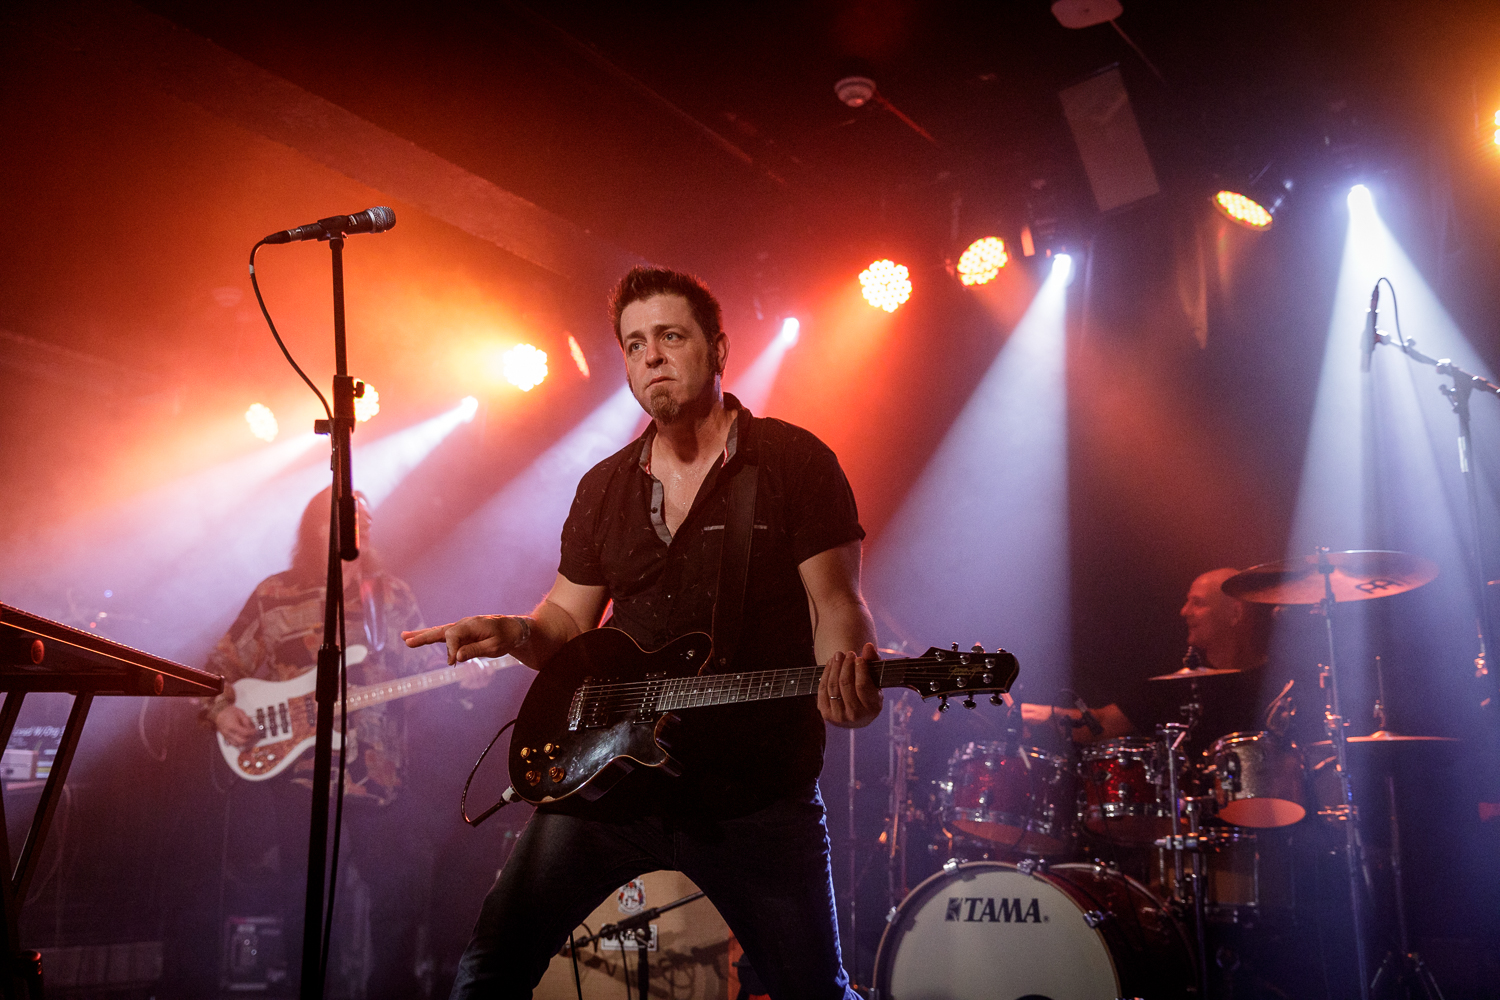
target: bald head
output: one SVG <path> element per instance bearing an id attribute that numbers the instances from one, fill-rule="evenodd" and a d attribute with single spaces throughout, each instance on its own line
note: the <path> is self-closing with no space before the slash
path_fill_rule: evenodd
<path id="1" fill-rule="evenodd" d="M 1189 588 L 1186 600 L 1179 613 L 1188 626 L 1188 644 L 1202 650 L 1212 662 L 1217 651 L 1221 663 L 1236 641 L 1236 630 L 1245 617 L 1245 607 L 1242 602 L 1225 594 L 1222 588 L 1223 583 L 1238 573 L 1238 569 L 1227 567 L 1209 571 L 1197 577 Z"/>

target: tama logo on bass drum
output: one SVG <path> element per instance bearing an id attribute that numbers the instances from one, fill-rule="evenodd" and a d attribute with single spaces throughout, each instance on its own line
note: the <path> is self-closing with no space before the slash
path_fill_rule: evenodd
<path id="1" fill-rule="evenodd" d="M 1047 919 L 1040 914 L 1039 898 L 1033 897 L 1025 907 L 1021 898 L 967 897 L 948 897 L 946 910 L 945 921 L 970 922 L 1041 923 Z"/>

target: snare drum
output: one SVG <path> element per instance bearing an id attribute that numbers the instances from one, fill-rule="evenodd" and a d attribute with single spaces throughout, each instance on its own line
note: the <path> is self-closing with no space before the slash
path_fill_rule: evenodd
<path id="1" fill-rule="evenodd" d="M 1171 812 L 1166 765 L 1166 748 L 1159 741 L 1138 737 L 1126 737 L 1102 742 L 1082 749 L 1080 769 L 1083 797 L 1080 806 L 1080 823 L 1089 833 L 1108 841 L 1121 844 L 1148 845 L 1171 832 Z"/>
<path id="2" fill-rule="evenodd" d="M 1296 747 L 1267 732 L 1240 732 L 1230 734 L 1216 741 L 1207 753 L 1207 773 L 1211 780 L 1218 818 L 1234 825 L 1256 828 L 1275 828 L 1298 823 L 1306 814 L 1305 772 L 1301 755 Z"/>
<path id="3" fill-rule="evenodd" d="M 1180 925 L 1158 899 L 1134 880 L 1096 865 L 1064 864 L 1041 870 L 994 861 L 950 866 L 917 886 L 897 908 L 882 936 L 876 956 L 874 983 L 880 997 L 900 1000 L 988 1000 L 1020 998 L 1083 998 L 1148 997 L 1154 1000 L 1187 998 L 1195 982 L 1191 955 Z"/>
<path id="4" fill-rule="evenodd" d="M 950 833 L 970 835 L 1022 854 L 1053 855 L 1070 851 L 1074 840 L 1073 821 L 1075 795 L 1073 771 L 1067 758 L 1005 741 L 968 743 L 950 759 L 947 779 L 939 784 L 942 821 Z"/>

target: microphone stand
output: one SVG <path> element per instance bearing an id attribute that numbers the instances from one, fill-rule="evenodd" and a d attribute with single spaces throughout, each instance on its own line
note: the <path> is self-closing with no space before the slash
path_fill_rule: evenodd
<path id="1" fill-rule="evenodd" d="M 1479 649 L 1474 662 L 1476 680 L 1489 680 L 1489 687 L 1493 689 L 1500 678 L 1491 674 L 1487 661 L 1487 646 L 1495 635 L 1487 594 L 1487 575 L 1484 565 L 1477 477 L 1473 459 L 1469 399 L 1474 389 L 1500 397 L 1500 386 L 1465 370 L 1448 359 L 1435 359 L 1417 350 L 1415 339 L 1394 339 L 1391 334 L 1377 331 L 1374 338 L 1376 346 L 1383 344 L 1394 347 L 1413 360 L 1432 367 L 1441 376 L 1452 379 L 1452 385 L 1439 385 L 1439 390 L 1448 400 L 1459 423 L 1458 445 L 1460 470 L 1464 478 L 1470 517 L 1470 558 L 1476 578 L 1476 595 L 1478 603 Z M 1500 706 L 1492 691 L 1484 698 L 1483 705 L 1492 709 Z"/>
<path id="2" fill-rule="evenodd" d="M 328 819 L 334 707 L 338 694 L 339 673 L 344 654 L 339 624 L 342 619 L 343 589 L 342 561 L 352 561 L 359 556 L 350 442 L 354 424 L 355 381 L 347 373 L 343 267 L 343 233 L 333 233 L 327 239 L 332 255 L 333 319 L 336 371 L 333 383 L 333 419 L 315 421 L 315 432 L 330 435 L 332 476 L 329 544 L 323 639 L 317 657 L 315 697 L 317 709 L 300 987 L 301 1000 L 320 1000 L 325 987 L 325 933 L 323 917 L 328 844 Z"/>
<path id="3" fill-rule="evenodd" d="M 641 1000 L 649 998 L 649 979 L 648 952 L 650 940 L 650 923 L 664 913 L 705 897 L 705 892 L 698 891 L 666 904 L 645 910 L 624 920 L 602 926 L 598 932 L 587 937 L 573 941 L 570 946 L 575 957 L 579 947 L 591 944 L 602 939 L 614 938 L 620 942 L 622 953 L 627 939 L 633 938 L 638 948 L 638 990 Z"/>

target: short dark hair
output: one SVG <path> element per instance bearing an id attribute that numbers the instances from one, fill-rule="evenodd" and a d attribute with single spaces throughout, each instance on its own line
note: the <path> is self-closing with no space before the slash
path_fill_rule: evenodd
<path id="1" fill-rule="evenodd" d="M 632 303 L 663 294 L 677 295 L 686 300 L 696 321 L 712 346 L 725 336 L 722 327 L 722 309 L 718 301 L 702 280 L 693 275 L 662 267 L 636 266 L 629 271 L 614 288 L 610 297 L 610 313 L 617 340 L 624 344 L 620 323 L 622 311 Z"/>

